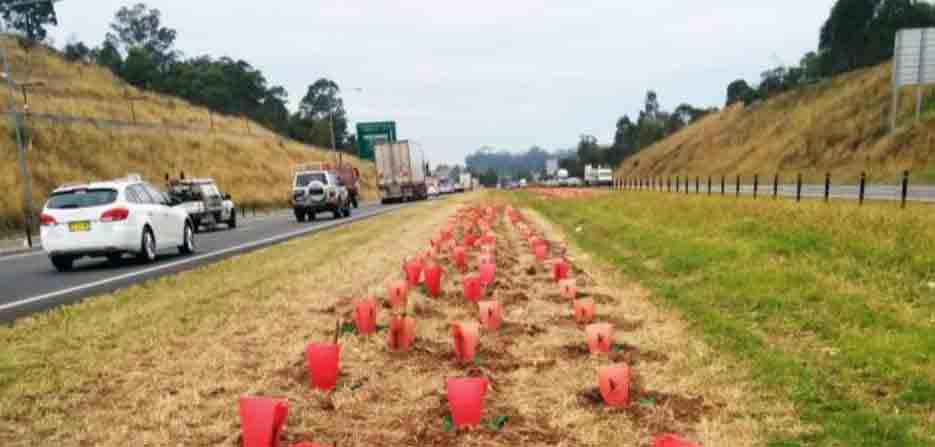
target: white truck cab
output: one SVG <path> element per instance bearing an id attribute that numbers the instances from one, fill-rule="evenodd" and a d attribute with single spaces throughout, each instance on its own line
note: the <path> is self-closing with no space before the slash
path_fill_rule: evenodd
<path id="1" fill-rule="evenodd" d="M 168 181 L 168 192 L 174 207 L 183 209 L 189 214 L 196 232 L 203 226 L 215 227 L 219 224 L 225 224 L 229 230 L 236 228 L 237 224 L 236 208 L 229 194 L 222 194 L 214 180 L 209 178 L 183 179 Z"/>

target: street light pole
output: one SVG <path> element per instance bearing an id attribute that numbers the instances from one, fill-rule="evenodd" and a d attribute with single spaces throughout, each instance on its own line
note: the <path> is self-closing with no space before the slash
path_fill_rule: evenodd
<path id="1" fill-rule="evenodd" d="M 0 45 L 0 57 L 3 61 L 3 68 L 10 94 L 9 107 L 10 118 L 14 127 L 17 147 L 17 160 L 24 183 L 23 192 L 23 201 L 26 238 L 29 247 L 33 248 L 31 229 L 33 221 L 32 190 L 32 179 L 28 168 L 21 126 L 21 119 L 16 109 L 15 92 L 16 86 L 14 82 L 8 57 L 4 48 Z M 5 9 L 41 3 L 55 3 L 62 0 L 28 0 L 4 5 Z M 0 33 L 6 34 L 5 23 L 0 19 Z"/>
<path id="2" fill-rule="evenodd" d="M 337 151 L 336 144 L 334 128 L 334 114 L 333 109 L 329 115 L 329 124 L 331 143 L 331 147 L 337 163 L 340 168 L 341 162 L 340 157 Z"/>

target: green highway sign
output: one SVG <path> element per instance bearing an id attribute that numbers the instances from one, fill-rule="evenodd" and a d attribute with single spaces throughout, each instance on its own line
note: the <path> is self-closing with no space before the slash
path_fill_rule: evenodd
<path id="1" fill-rule="evenodd" d="M 357 138 L 359 149 L 359 158 L 367 160 L 375 160 L 374 149 L 376 144 L 388 142 L 397 142 L 396 127 L 396 123 L 392 121 L 379 122 L 358 123 L 356 127 L 357 131 Z"/>

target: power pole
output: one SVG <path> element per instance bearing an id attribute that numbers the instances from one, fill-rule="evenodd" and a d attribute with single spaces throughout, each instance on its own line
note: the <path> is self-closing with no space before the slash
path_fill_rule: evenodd
<path id="1" fill-rule="evenodd" d="M 332 150 L 337 164 L 340 168 L 341 163 L 341 159 L 336 147 L 336 141 L 334 129 L 334 115 L 333 110 L 329 115 L 329 121 L 330 125 L 329 125 Z"/>
<path id="2" fill-rule="evenodd" d="M 20 117 L 16 109 L 15 92 L 15 87 L 8 58 L 4 50 L 0 49 L 2 52 L 3 65 L 5 75 L 9 89 L 9 108 L 10 118 L 14 127 L 17 147 L 17 160 L 24 183 L 23 194 L 23 200 L 25 228 L 27 243 L 30 248 L 33 246 L 31 230 L 32 222 L 32 182 L 31 175 L 28 168 L 25 149 L 23 142 Z"/>
<path id="3" fill-rule="evenodd" d="M 9 61 L 4 48 L 0 45 L 0 57 L 3 61 L 3 68 L 9 90 L 9 108 L 10 118 L 14 127 L 17 147 L 17 160 L 24 183 L 23 192 L 23 199 L 25 230 L 28 247 L 33 248 L 31 229 L 33 221 L 32 190 L 32 179 L 28 167 L 22 133 L 20 116 L 16 109 L 16 85 L 13 78 Z M 26 0 L 19 2 L 3 5 L 6 9 L 40 3 L 54 3 L 61 0 Z M 0 19 L 0 33 L 6 33 L 5 24 Z"/>

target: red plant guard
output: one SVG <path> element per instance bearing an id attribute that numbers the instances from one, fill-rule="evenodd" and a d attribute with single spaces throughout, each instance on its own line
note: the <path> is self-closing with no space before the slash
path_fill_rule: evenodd
<path id="1" fill-rule="evenodd" d="M 241 434 L 243 447 L 277 447 L 279 434 L 288 416 L 288 403 L 283 400 L 245 396 L 239 398 L 239 412 L 241 424 Z"/>

